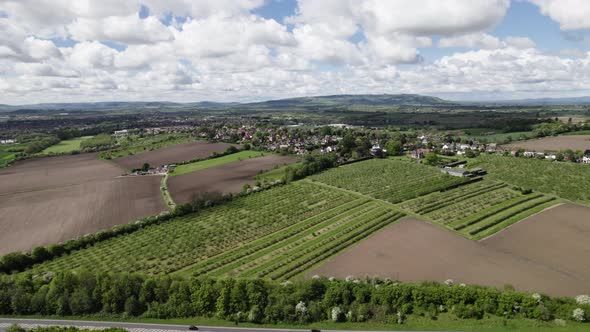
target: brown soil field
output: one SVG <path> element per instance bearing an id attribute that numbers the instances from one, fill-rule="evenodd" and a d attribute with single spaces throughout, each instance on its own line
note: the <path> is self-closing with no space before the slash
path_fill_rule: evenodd
<path id="1" fill-rule="evenodd" d="M 28 250 L 35 246 L 46 245 L 71 239 L 143 217 L 156 214 L 166 209 L 159 190 L 161 176 L 146 176 L 142 177 L 123 177 L 106 180 L 85 182 L 81 184 L 0 196 L 0 255 L 17 250 Z"/>
<path id="2" fill-rule="evenodd" d="M 564 136 L 547 137 L 511 143 L 502 147 L 509 149 L 520 148 L 536 151 L 556 151 L 570 149 L 583 151 L 590 148 L 590 135 L 562 135 Z"/>
<path id="3" fill-rule="evenodd" d="M 109 162 L 99 160 L 97 154 L 82 154 L 78 155 L 38 158 L 18 162 L 11 166 L 0 170 L 0 196 L 6 194 L 11 194 L 60 186 L 66 186 L 94 180 L 106 179 L 110 179 L 125 173 L 122 169 Z"/>
<path id="4" fill-rule="evenodd" d="M 140 168 L 146 162 L 152 166 L 156 167 L 168 164 L 202 158 L 206 158 L 214 152 L 222 152 L 232 145 L 227 143 L 211 143 L 203 141 L 196 141 L 194 142 L 184 143 L 148 152 L 114 159 L 113 161 L 118 165 L 126 169 Z"/>
<path id="5" fill-rule="evenodd" d="M 275 167 L 297 162 L 297 158 L 285 156 L 271 155 L 267 156 L 248 159 L 218 166 L 190 173 L 168 178 L 168 187 L 169 191 L 176 203 L 182 203 L 189 202 L 192 196 L 196 192 L 218 191 L 225 193 L 236 193 L 241 191 L 244 184 L 254 182 L 252 177 L 261 171 L 273 169 Z"/>
<path id="6" fill-rule="evenodd" d="M 0 249 L 0 255 L 15 250 L 28 250 L 36 246 L 49 244 L 70 239 L 166 210 L 159 188 L 161 177 L 119 177 L 124 171 L 113 163 L 99 160 L 96 154 L 81 154 L 83 155 L 52 157 L 27 160 L 0 171 Z"/>
<path id="7" fill-rule="evenodd" d="M 587 293 L 590 288 L 590 265 L 587 260 L 590 243 L 587 239 L 590 228 L 589 209 L 577 207 L 565 206 L 548 210 L 527 219 L 482 242 L 471 241 L 439 227 L 417 219 L 407 219 L 392 225 L 328 261 L 305 276 L 309 277 L 316 274 L 343 278 L 351 275 L 356 277 L 373 276 L 387 277 L 406 282 L 437 281 L 442 282 L 450 278 L 457 283 L 474 284 L 501 287 L 509 283 L 518 290 L 532 292 L 541 292 L 556 296 L 573 296 Z M 568 237 L 548 242 L 554 236 L 554 232 Z M 580 219 L 579 213 L 585 214 L 586 219 Z M 561 218 L 553 218 L 557 214 Z M 540 226 L 536 229 L 538 221 Z"/>

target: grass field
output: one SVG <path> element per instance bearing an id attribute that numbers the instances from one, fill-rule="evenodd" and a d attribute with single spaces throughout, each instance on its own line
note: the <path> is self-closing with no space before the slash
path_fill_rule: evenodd
<path id="1" fill-rule="evenodd" d="M 110 158 L 112 159 L 136 154 L 151 151 L 162 148 L 178 144 L 189 142 L 195 140 L 190 135 L 181 133 L 172 133 L 170 134 L 163 134 L 141 137 L 136 135 L 123 138 L 119 140 L 120 147 L 119 148 L 101 153 L 101 157 L 106 158 Z"/>
<path id="2" fill-rule="evenodd" d="M 84 141 L 92 137 L 93 136 L 86 136 L 68 140 L 64 140 L 55 145 L 48 147 L 39 154 L 64 153 L 69 153 L 73 151 L 80 150 L 80 144 Z"/>
<path id="3" fill-rule="evenodd" d="M 469 179 L 442 174 L 438 168 L 419 164 L 411 161 L 407 161 L 388 159 L 374 159 L 366 161 L 347 165 L 321 173 L 312 177 L 312 179 L 329 185 L 357 192 L 392 203 L 397 203 L 437 191 L 469 181 Z"/>
<path id="4" fill-rule="evenodd" d="M 297 167 L 298 164 L 293 164 L 291 165 L 287 165 L 275 168 L 274 169 L 263 172 L 262 172 L 253 177 L 255 178 L 253 179 L 262 181 L 264 180 L 269 181 L 279 180 L 283 179 L 285 175 L 285 171 L 287 167 Z"/>
<path id="5" fill-rule="evenodd" d="M 138 271 L 155 274 L 176 272 L 190 274 L 200 274 L 204 271 L 217 275 L 260 275 L 275 279 L 287 278 L 303 272 L 314 264 L 336 253 L 399 218 L 403 215 L 380 202 L 370 202 L 345 192 L 306 182 L 298 182 L 234 200 L 226 204 L 143 229 L 133 233 L 104 241 L 86 249 L 80 250 L 34 267 L 33 273 L 53 272 L 83 268 L 95 271 Z"/>
<path id="6" fill-rule="evenodd" d="M 177 166 L 171 174 L 171 176 L 176 176 L 193 172 L 209 168 L 247 159 L 252 158 L 268 155 L 268 153 L 261 152 L 257 151 L 247 150 L 249 151 L 242 151 L 221 157 L 209 159 L 201 161 L 180 165 Z"/>
<path id="7" fill-rule="evenodd" d="M 546 196 L 539 193 L 523 194 L 502 182 L 485 180 L 465 185 L 445 192 L 439 192 L 402 203 L 402 208 L 427 217 L 431 220 L 458 232 L 469 238 L 478 239 L 485 237 L 518 221 L 529 215 L 554 204 L 558 202 L 555 198 Z"/>
<path id="8" fill-rule="evenodd" d="M 586 165 L 564 162 L 555 162 L 544 160 L 539 160 L 532 158 L 519 158 L 496 155 L 482 155 L 468 165 L 475 167 L 481 167 L 487 170 L 490 178 L 504 181 L 508 183 L 546 193 L 551 194 L 573 201 L 590 204 L 590 167 Z"/>
<path id="9" fill-rule="evenodd" d="M 506 143 L 509 139 L 513 141 L 530 138 L 533 137 L 533 133 L 530 131 L 524 131 L 522 132 L 496 133 L 492 134 L 486 134 L 474 132 L 470 135 L 462 135 L 461 138 L 463 139 L 489 143 Z"/>

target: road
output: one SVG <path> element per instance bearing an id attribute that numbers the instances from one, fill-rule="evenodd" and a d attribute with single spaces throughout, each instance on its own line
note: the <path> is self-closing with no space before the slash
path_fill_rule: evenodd
<path id="1" fill-rule="evenodd" d="M 28 329 L 40 326 L 74 326 L 86 329 L 99 330 L 112 327 L 118 327 L 126 329 L 130 332 L 161 332 L 180 331 L 184 332 L 188 331 L 188 325 L 159 324 L 137 323 L 114 322 L 96 321 L 78 321 L 62 320 L 40 319 L 22 319 L 0 318 L 0 332 L 4 332 L 11 324 L 18 324 L 22 327 Z M 244 327 L 229 327 L 199 326 L 199 331 L 220 332 L 268 332 L 272 331 L 283 332 L 296 332 L 311 331 L 308 329 L 290 329 L 268 328 Z M 336 330 L 321 330 L 324 332 L 341 332 Z M 355 331 L 347 330 L 342 332 L 363 332 L 361 331 Z"/>

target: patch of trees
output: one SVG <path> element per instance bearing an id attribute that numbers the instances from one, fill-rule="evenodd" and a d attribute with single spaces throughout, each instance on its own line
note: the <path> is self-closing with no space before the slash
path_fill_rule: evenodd
<path id="1" fill-rule="evenodd" d="M 26 274 L 10 276 L 0 276 L 0 315 L 72 315 L 77 316 L 99 314 L 103 317 L 119 315 L 148 318 L 215 317 L 230 321 L 274 324 L 279 323 L 297 324 L 332 320 L 338 322 L 402 322 L 410 315 L 434 318 L 446 311 L 460 319 L 480 319 L 486 316 L 499 316 L 505 319 L 524 318 L 546 321 L 555 319 L 576 320 L 580 312 L 590 312 L 590 305 L 576 302 L 573 298 L 553 298 L 540 294 L 530 294 L 477 286 L 455 285 L 449 281 L 444 284 L 435 283 L 407 284 L 378 279 L 337 280 L 315 277 L 310 280 L 277 282 L 264 279 L 235 279 L 185 278 L 178 276 L 147 276 L 139 274 L 92 273 L 87 271 L 51 273 L 36 277 Z"/>
<path id="2" fill-rule="evenodd" d="M 307 154 L 301 164 L 297 164 L 290 166 L 286 167 L 285 172 L 284 181 L 289 182 L 293 180 L 301 179 L 311 175 L 319 173 L 323 171 L 337 166 L 337 158 L 335 154 L 331 154 L 317 155 Z"/>
<path id="3" fill-rule="evenodd" d="M 95 136 L 81 142 L 80 145 L 81 149 L 87 151 L 96 151 L 108 149 L 112 147 L 116 143 L 114 138 L 109 134 L 100 134 Z"/>
<path id="4" fill-rule="evenodd" d="M 27 154 L 33 154 L 38 153 L 51 146 L 59 143 L 61 141 L 58 137 L 46 134 L 24 134 L 16 137 L 16 140 L 20 143 L 26 144 L 26 147 L 23 152 Z"/>

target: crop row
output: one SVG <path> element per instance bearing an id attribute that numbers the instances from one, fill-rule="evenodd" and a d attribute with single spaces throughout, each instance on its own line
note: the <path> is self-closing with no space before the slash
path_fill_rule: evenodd
<path id="1" fill-rule="evenodd" d="M 449 225 L 456 231 L 460 231 L 466 228 L 481 222 L 481 221 L 494 216 L 499 212 L 508 209 L 526 202 L 543 196 L 540 194 L 535 193 L 533 194 L 519 196 L 496 205 L 488 209 L 485 209 L 479 212 L 468 218 L 454 222 Z"/>
<path id="2" fill-rule="evenodd" d="M 435 167 L 404 161 L 388 159 L 374 159 L 340 167 L 315 175 L 312 179 L 329 185 L 354 191 L 379 199 L 385 200 L 391 203 L 396 203 L 437 191 L 443 190 L 449 187 L 469 181 L 469 179 L 449 176 L 443 174 Z"/>
<path id="3" fill-rule="evenodd" d="M 302 221 L 285 229 L 244 245 L 240 247 L 195 264 L 180 272 L 186 274 L 197 276 L 216 270 L 222 267 L 227 268 L 228 265 L 234 264 L 242 259 L 252 260 L 252 256 L 257 255 L 277 246 L 284 246 L 285 241 L 303 233 L 312 231 L 326 223 L 330 223 L 344 215 L 349 215 L 359 210 L 365 209 L 367 205 L 368 199 L 357 199 Z"/>
<path id="4" fill-rule="evenodd" d="M 411 211 L 417 213 L 421 209 L 430 205 L 439 203 L 444 200 L 458 198 L 483 189 L 488 188 L 492 185 L 496 184 L 496 182 L 484 181 L 480 181 L 478 182 L 470 183 L 448 191 L 438 192 L 434 193 L 411 200 L 407 201 L 400 205 L 403 209 Z"/>
<path id="5" fill-rule="evenodd" d="M 379 206 L 377 202 L 370 202 L 361 207 L 362 209 L 357 209 L 349 214 L 328 221 L 310 230 L 297 234 L 283 242 L 268 248 L 248 257 L 228 265 L 219 270 L 212 273 L 212 275 L 239 275 L 247 277 L 262 277 L 297 259 L 298 255 L 308 253 L 317 252 L 321 246 L 325 244 L 327 239 L 333 241 L 351 232 L 359 229 L 364 224 L 373 224 L 379 217 L 390 214 L 390 210 Z"/>
<path id="6" fill-rule="evenodd" d="M 202 211 L 198 213 L 176 218 L 162 224 L 146 227 L 133 233 L 116 237 L 33 267 L 34 273 L 54 272 L 76 269 L 86 269 L 96 271 L 139 271 L 153 274 L 168 273 L 216 256 L 272 234 L 279 232 L 299 223 L 331 210 L 337 213 L 339 207 L 356 200 L 353 195 L 309 183 L 302 182 L 276 188 L 233 200 L 225 204 Z"/>
<path id="7" fill-rule="evenodd" d="M 447 205 L 427 214 L 428 217 L 435 221 L 446 225 L 458 220 L 463 220 L 469 218 L 483 210 L 488 209 L 505 202 L 516 197 L 523 195 L 505 187 L 490 191 L 481 193 L 480 194 L 457 202 L 453 204 Z"/>
<path id="8" fill-rule="evenodd" d="M 466 230 L 470 236 L 474 236 L 515 216 L 541 205 L 555 200 L 555 198 L 553 197 L 542 196 L 542 197 L 537 198 L 503 211 L 475 225 L 475 227 Z"/>
<path id="9" fill-rule="evenodd" d="M 485 187 L 473 191 L 464 193 L 460 195 L 454 196 L 449 197 L 427 205 L 422 206 L 421 208 L 417 209 L 416 213 L 424 214 L 438 210 L 454 203 L 455 203 L 479 196 L 485 193 L 497 190 L 506 186 L 506 184 L 499 183 L 495 183 Z"/>

